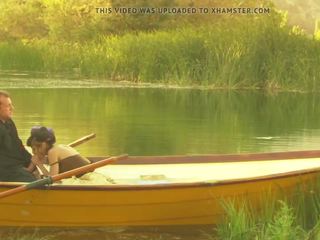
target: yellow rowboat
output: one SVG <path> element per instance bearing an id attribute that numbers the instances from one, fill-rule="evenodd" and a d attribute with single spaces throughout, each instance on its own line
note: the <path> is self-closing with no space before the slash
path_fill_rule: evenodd
<path id="1" fill-rule="evenodd" d="M 258 203 L 265 192 L 278 193 L 291 193 L 299 184 L 308 185 L 317 180 L 320 170 L 320 150 L 316 151 L 306 151 L 229 155 L 138 157 L 130 157 L 125 160 L 94 170 L 114 179 L 115 184 L 101 185 L 65 185 L 57 184 L 23 192 L 0 199 L 0 226 L 7 226 L 85 227 L 125 226 L 192 225 L 205 224 L 215 224 L 223 220 L 224 212 L 220 202 L 245 197 L 254 204 Z M 0 192 L 19 186 L 22 183 L 9 183 L 1 182 L 0 187 Z M 92 158 L 92 160 L 99 160 L 99 158 Z"/>

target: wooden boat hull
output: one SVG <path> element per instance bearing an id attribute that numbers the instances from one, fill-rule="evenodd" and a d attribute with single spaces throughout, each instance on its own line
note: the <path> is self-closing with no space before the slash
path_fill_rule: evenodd
<path id="1" fill-rule="evenodd" d="M 211 224 L 217 224 L 223 220 L 224 212 L 221 202 L 230 200 L 241 201 L 246 198 L 251 204 L 258 206 L 267 193 L 289 195 L 296 189 L 298 185 L 317 181 L 318 175 L 318 170 L 273 177 L 264 177 L 257 179 L 242 180 L 227 182 L 207 182 L 175 184 L 162 184 L 138 186 L 115 185 L 105 186 L 56 186 L 40 189 L 35 189 L 5 198 L 0 200 L 0 226 L 17 226 L 84 227 L 123 226 L 186 225 Z M 1 184 L 0 192 L 15 186 L 14 184 Z"/>
<path id="2" fill-rule="evenodd" d="M 224 165 L 243 162 L 244 169 L 238 169 L 239 165 L 233 165 L 236 169 L 226 168 L 225 173 L 227 177 L 212 181 L 202 179 L 198 181 L 128 185 L 124 184 L 106 185 L 74 185 L 76 186 L 58 185 L 31 190 L 0 199 L 0 226 L 57 227 L 95 227 L 118 226 L 151 226 L 217 224 L 223 220 L 224 212 L 222 201 L 232 201 L 239 203 L 246 201 L 254 207 L 259 207 L 265 197 L 271 194 L 277 198 L 286 197 L 293 194 L 299 186 L 309 190 L 313 188 L 313 183 L 317 183 L 320 169 L 320 151 L 306 151 L 302 152 L 235 155 L 176 157 L 132 157 L 120 164 L 130 164 L 135 165 L 137 169 L 146 165 L 155 166 L 160 163 L 169 165 L 173 163 L 190 168 L 189 172 L 195 171 L 194 165 L 187 165 L 193 162 L 200 164 L 212 164 L 221 163 L 216 166 L 217 171 L 211 170 L 205 165 L 207 176 L 214 176 L 223 170 Z M 251 166 L 261 167 L 258 161 L 264 161 L 270 159 L 276 163 L 283 159 L 297 159 L 301 159 L 300 164 L 306 162 L 311 158 L 309 165 L 303 169 L 278 172 L 270 167 L 270 161 L 261 166 L 269 166 L 269 172 L 264 175 L 244 175 L 239 177 L 229 176 L 239 172 L 252 172 L 246 167 Z M 20 185 L 16 183 L 0 183 L 0 192 Z M 275 166 L 291 166 L 290 162 L 285 161 Z M 248 165 L 250 161 L 257 161 L 252 165 Z M 206 173 L 197 172 L 198 176 Z"/>

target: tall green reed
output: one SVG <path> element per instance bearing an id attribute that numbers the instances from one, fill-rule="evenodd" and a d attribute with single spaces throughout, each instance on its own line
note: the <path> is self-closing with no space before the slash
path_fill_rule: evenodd
<path id="1" fill-rule="evenodd" d="M 208 238 L 217 240 L 221 239 L 238 240 L 236 239 L 277 240 L 291 240 L 301 239 L 308 240 L 319 239 L 320 235 L 320 200 L 319 182 L 298 185 L 291 195 L 275 195 L 267 192 L 261 199 L 264 199 L 260 207 L 255 207 L 245 198 L 240 201 L 226 201 L 221 204 L 225 210 L 226 216 L 222 223 L 218 225 L 213 235 Z"/>
<path id="2" fill-rule="evenodd" d="M 223 204 L 227 214 L 227 216 L 224 223 L 218 226 L 215 233 L 211 238 L 217 240 L 221 239 L 226 240 L 243 240 L 247 239 L 250 240 L 254 239 L 259 240 L 264 240 L 268 239 L 277 240 L 288 240 L 305 239 L 308 232 L 296 223 L 296 216 L 293 208 L 283 201 L 279 201 L 277 202 L 272 202 L 271 205 L 275 204 L 276 208 L 271 208 L 266 212 L 261 212 L 251 208 L 247 202 L 239 206 L 235 207 L 235 204 L 230 202 Z"/>
<path id="3" fill-rule="evenodd" d="M 258 88 L 271 90 L 278 89 L 314 91 L 319 91 L 320 87 L 317 83 L 320 76 L 320 42 L 307 36 L 298 28 L 291 28 L 284 24 L 281 14 L 275 16 L 251 17 L 231 19 L 211 25 L 205 25 L 197 27 L 188 27 L 165 31 L 129 33 L 123 35 L 99 36 L 94 41 L 76 42 L 55 41 L 42 39 L 24 43 L 0 43 L 0 68 L 5 69 L 28 70 L 42 70 L 55 73 L 72 72 L 88 77 L 139 82 L 202 86 L 217 88 L 237 89 L 242 88 Z"/>
<path id="4" fill-rule="evenodd" d="M 27 70 L 32 71 L 39 71 L 43 70 L 44 61 L 43 57 L 45 57 L 39 48 L 38 44 L 32 44 L 20 42 L 15 42 L 0 42 L 0 69 L 17 69 L 21 71 Z"/>

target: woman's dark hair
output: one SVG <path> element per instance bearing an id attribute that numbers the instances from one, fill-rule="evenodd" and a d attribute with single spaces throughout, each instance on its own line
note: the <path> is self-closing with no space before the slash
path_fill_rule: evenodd
<path id="1" fill-rule="evenodd" d="M 51 147 L 56 141 L 56 139 L 53 131 L 51 128 L 47 128 L 42 126 L 38 126 L 36 127 L 32 127 L 31 132 L 31 134 L 27 141 L 27 146 L 31 146 L 33 140 L 34 141 L 41 142 L 45 142 L 49 144 Z"/>

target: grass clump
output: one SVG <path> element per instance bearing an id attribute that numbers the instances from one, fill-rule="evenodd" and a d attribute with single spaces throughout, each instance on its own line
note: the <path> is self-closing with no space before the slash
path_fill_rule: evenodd
<path id="1" fill-rule="evenodd" d="M 220 240 L 241 240 L 291 240 L 313 240 L 320 239 L 320 193 L 317 187 L 303 186 L 299 186 L 295 192 L 288 198 L 285 197 L 277 198 L 269 196 L 264 198 L 263 204 L 258 208 L 251 205 L 249 201 L 245 200 L 241 201 L 229 201 L 222 203 L 226 213 L 226 216 L 222 224 L 218 225 L 209 239 Z"/>
<path id="2" fill-rule="evenodd" d="M 251 239 L 260 240 L 289 240 L 306 239 L 307 233 L 303 228 L 296 223 L 296 216 L 293 208 L 283 201 L 279 201 L 277 205 L 277 209 L 266 214 L 259 214 L 252 209 L 248 208 L 248 204 L 244 203 L 240 206 L 236 208 L 234 203 L 225 203 L 224 205 L 227 215 L 225 222 L 217 227 L 215 237 L 211 237 L 210 239 L 220 240 L 253 240 Z"/>
<path id="3" fill-rule="evenodd" d="M 24 230 L 22 229 L 18 229 L 17 231 L 13 230 L 12 231 L 8 231 L 4 234 L 0 234 L 0 239 L 3 240 L 52 240 L 54 239 L 52 235 L 45 234 L 40 234 L 38 230 L 36 229 L 31 231 L 24 232 Z"/>

